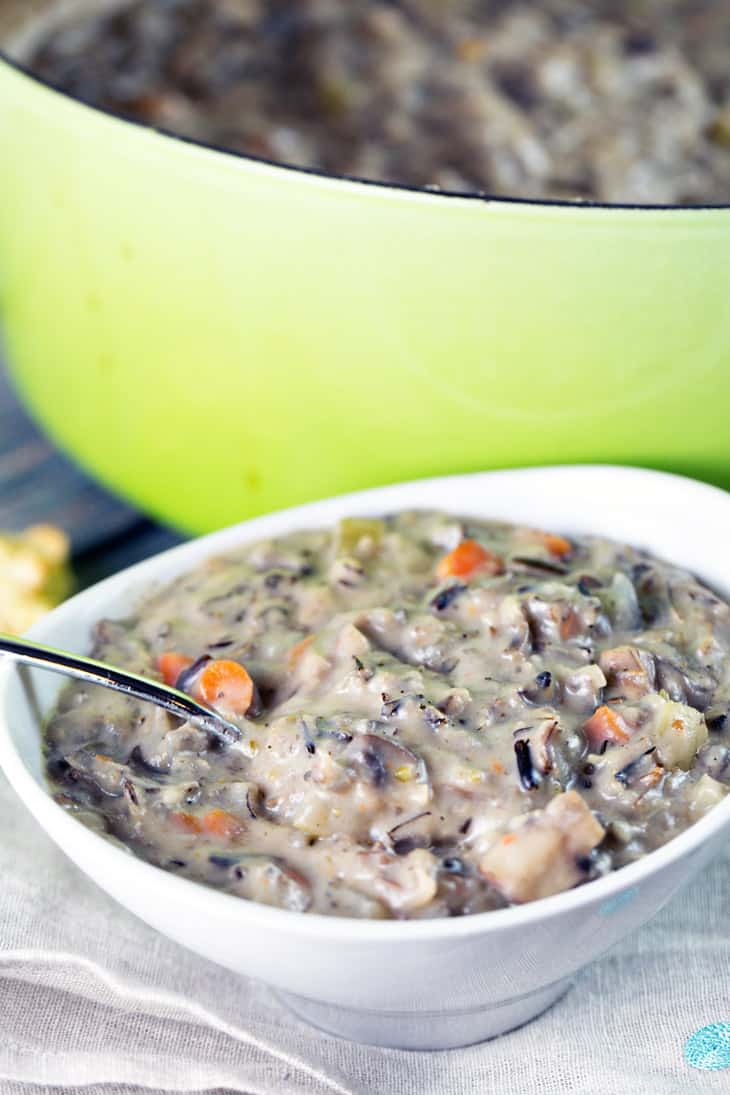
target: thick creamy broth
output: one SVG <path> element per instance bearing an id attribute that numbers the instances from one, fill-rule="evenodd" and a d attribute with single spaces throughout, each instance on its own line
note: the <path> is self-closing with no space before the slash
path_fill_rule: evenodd
<path id="1" fill-rule="evenodd" d="M 230 745 L 147 704 L 81 684 L 66 688 L 45 735 L 48 774 L 59 801 L 83 821 L 160 867 L 253 900 L 302 911 L 357 917 L 428 917 L 467 914 L 531 900 L 568 889 L 639 858 L 676 835 L 723 798 L 730 787 L 730 608 L 687 573 L 633 548 L 599 539 L 565 537 L 522 527 L 428 512 L 405 512 L 381 519 L 345 519 L 334 530 L 298 532 L 215 558 L 148 597 L 128 619 L 98 624 L 94 655 L 172 683 L 217 706 L 242 729 L 241 743 Z"/>

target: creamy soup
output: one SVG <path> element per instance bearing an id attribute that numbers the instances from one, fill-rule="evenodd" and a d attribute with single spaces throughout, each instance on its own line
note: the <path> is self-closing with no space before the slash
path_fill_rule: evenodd
<path id="1" fill-rule="evenodd" d="M 240 728 L 240 741 L 231 743 L 142 702 L 78 683 L 66 688 L 46 733 L 47 769 L 59 802 L 82 820 L 161 868 L 243 897 L 295 910 L 354 917 L 431 917 L 468 914 L 532 900 L 572 888 L 638 859 L 682 831 L 724 797 L 730 787 L 730 608 L 685 571 L 622 544 L 431 512 L 406 512 L 378 519 L 345 519 L 334 530 L 298 532 L 215 558 L 152 594 L 125 619 L 98 623 L 94 653 L 102 659 L 169 682 L 219 709 Z"/>

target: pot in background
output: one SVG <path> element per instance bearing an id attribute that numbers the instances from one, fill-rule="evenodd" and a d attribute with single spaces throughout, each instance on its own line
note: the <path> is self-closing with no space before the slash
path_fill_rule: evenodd
<path id="1" fill-rule="evenodd" d="M 458 197 L 350 181 L 273 165 L 184 141 L 89 108 L 27 76 L 10 58 L 22 55 L 23 32 L 39 14 L 59 8 L 53 0 L 0 0 L 0 104 L 0 303 L 12 371 L 22 395 L 57 442 L 106 483 L 145 509 L 190 531 L 203 531 L 261 512 L 348 489 L 435 473 L 550 462 L 630 462 L 684 471 L 730 485 L 730 209 L 650 209 L 546 204 Z"/>

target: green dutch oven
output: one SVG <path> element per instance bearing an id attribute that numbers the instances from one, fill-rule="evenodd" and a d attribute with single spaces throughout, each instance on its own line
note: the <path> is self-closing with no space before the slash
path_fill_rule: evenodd
<path id="1" fill-rule="evenodd" d="M 328 494 L 408 478 L 477 469 L 559 462 L 627 462 L 681 471 L 730 486 L 730 208 L 665 209 L 523 202 L 447 195 L 335 178 L 266 163 L 181 140 L 85 106 L 34 79 L 16 62 L 20 30 L 49 3 L 0 1 L 0 35 L 6 49 L 0 68 L 0 300 L 10 365 L 20 392 L 54 439 L 98 478 L 152 513 L 194 533 Z"/>

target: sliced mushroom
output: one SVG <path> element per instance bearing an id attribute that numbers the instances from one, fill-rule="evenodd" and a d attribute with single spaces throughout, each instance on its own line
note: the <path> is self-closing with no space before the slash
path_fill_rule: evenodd
<path id="1" fill-rule="evenodd" d="M 730 706 L 726 701 L 713 703 L 712 706 L 705 711 L 705 720 L 709 731 L 715 734 L 722 733 L 730 729 Z"/>
<path id="2" fill-rule="evenodd" d="M 105 795 L 118 796 L 123 794 L 124 782 L 129 776 L 129 770 L 123 765 L 98 750 L 102 747 L 97 743 L 91 743 L 63 757 L 64 761 L 76 779 L 81 779 L 91 784 Z"/>
<path id="3" fill-rule="evenodd" d="M 164 776 L 167 772 L 166 768 L 160 767 L 150 762 L 145 755 L 142 746 L 138 744 L 131 751 L 127 763 L 128 767 L 136 774 L 152 776 L 159 778 Z"/>
<path id="4" fill-rule="evenodd" d="M 697 765 L 715 780 L 730 786 L 730 747 L 710 739 L 698 754 Z"/>
<path id="5" fill-rule="evenodd" d="M 94 744 L 74 751 L 65 757 L 59 770 L 60 777 L 83 785 L 91 802 L 101 804 L 111 817 L 126 817 L 131 820 L 136 820 L 145 812 L 149 798 L 164 793 L 170 794 L 175 787 L 166 784 L 161 788 L 159 783 L 138 777 L 128 768 L 102 753 L 96 752 Z"/>
<path id="6" fill-rule="evenodd" d="M 225 809 L 241 816 L 248 816 L 254 820 L 261 811 L 260 801 L 261 797 L 261 789 L 257 784 L 246 780 L 230 780 L 232 781 L 215 784 L 213 788 L 213 801 Z"/>
<path id="7" fill-rule="evenodd" d="M 533 634 L 526 607 L 516 595 L 500 596 L 496 609 L 483 615 L 483 621 L 490 629 L 495 628 L 495 635 L 500 638 L 506 649 L 525 654 L 533 648 Z M 491 591 L 481 590 L 474 592 L 473 599 L 478 604 L 480 597 L 485 600 Z"/>
<path id="8" fill-rule="evenodd" d="M 343 757 L 376 787 L 381 788 L 393 780 L 403 783 L 415 782 L 420 783 L 428 783 L 428 774 L 425 762 L 412 751 L 394 740 L 375 734 L 367 733 L 356 736 L 344 752 Z"/>
<path id="9" fill-rule="evenodd" d="M 456 660 L 451 650 L 446 623 L 430 614 L 423 613 L 408 618 L 407 614 L 387 609 L 377 609 L 361 615 L 356 622 L 358 626 L 376 647 L 380 648 L 405 665 L 425 668 L 438 673 L 450 672 L 455 666 Z"/>
<path id="10" fill-rule="evenodd" d="M 525 609 L 530 629 L 533 648 L 537 653 L 554 644 L 559 644 L 581 637 L 587 642 L 592 641 L 588 625 L 593 621 L 585 615 L 585 606 L 577 606 L 561 595 L 553 597 L 547 588 L 544 595 L 532 594 L 525 603 Z M 585 602 L 589 607 L 591 602 Z"/>
<path id="11" fill-rule="evenodd" d="M 641 625 L 642 622 L 650 626 L 655 626 L 668 619 L 673 612 L 667 579 L 659 570 L 649 563 L 639 563 L 633 569 L 633 585 L 638 604 L 639 612 L 638 620 L 630 624 L 627 630 Z"/>
<path id="12" fill-rule="evenodd" d="M 693 678 L 664 658 L 656 658 L 656 688 L 666 693 L 670 699 L 676 702 L 688 704 L 702 712 L 707 708 L 712 698 L 715 687 L 714 681 L 708 676 L 697 676 Z"/>
<path id="13" fill-rule="evenodd" d="M 656 673 L 654 659 L 651 654 L 634 646 L 624 645 L 609 650 L 603 651 L 599 658 L 599 667 L 605 675 L 608 689 L 607 698 L 620 698 L 630 700 L 638 699 L 654 690 Z"/>

